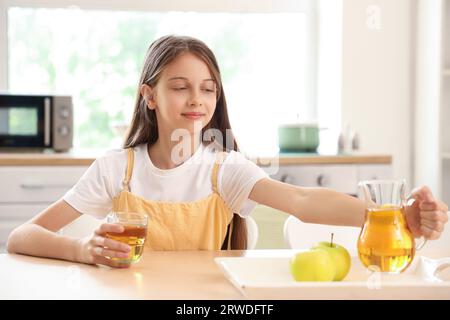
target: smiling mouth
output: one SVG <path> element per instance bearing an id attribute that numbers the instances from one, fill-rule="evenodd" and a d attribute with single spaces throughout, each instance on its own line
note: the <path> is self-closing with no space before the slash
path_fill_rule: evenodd
<path id="1" fill-rule="evenodd" d="M 194 120 L 198 119 L 204 116 L 206 114 L 200 113 L 183 113 L 185 114 L 181 114 L 185 117 L 189 119 Z"/>

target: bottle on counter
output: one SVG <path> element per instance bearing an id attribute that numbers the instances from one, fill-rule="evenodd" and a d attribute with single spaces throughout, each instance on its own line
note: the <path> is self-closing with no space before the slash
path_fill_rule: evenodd
<path id="1" fill-rule="evenodd" d="M 352 150 L 355 151 L 359 150 L 360 148 L 360 146 L 359 135 L 355 132 L 353 136 L 352 143 Z"/>
<path id="2" fill-rule="evenodd" d="M 360 146 L 360 142 L 359 135 L 352 129 L 350 125 L 346 125 L 345 130 L 341 132 L 338 138 L 338 153 L 343 154 L 351 154 L 354 150 L 359 150 Z"/>

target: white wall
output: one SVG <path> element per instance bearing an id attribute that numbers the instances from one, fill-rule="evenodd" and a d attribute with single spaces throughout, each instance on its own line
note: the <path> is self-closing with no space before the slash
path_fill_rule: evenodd
<path id="1" fill-rule="evenodd" d="M 318 3 L 318 48 L 317 52 L 318 56 L 317 93 L 317 110 L 320 127 L 328 129 L 320 132 L 320 140 L 319 153 L 332 154 L 337 152 L 337 140 L 341 125 L 341 100 L 342 62 L 342 0 L 319 0 Z"/>
<path id="2" fill-rule="evenodd" d="M 6 47 L 7 39 L 7 21 L 6 17 L 7 13 L 2 1 L 0 3 L 0 91 L 6 91 L 7 87 L 7 45 Z"/>
<path id="3" fill-rule="evenodd" d="M 393 160 L 394 176 L 398 178 L 406 178 L 410 187 L 412 182 L 412 150 L 411 146 L 412 138 L 412 100 L 413 54 L 413 11 L 415 0 L 343 0 L 343 30 L 342 109 L 342 126 L 349 124 L 360 134 L 361 151 L 367 153 L 375 153 L 392 154 Z M 377 10 L 379 10 L 379 21 L 377 21 Z"/>
<path id="4" fill-rule="evenodd" d="M 441 74 L 441 38 L 442 34 L 441 29 L 442 17 L 441 12 L 443 3 L 439 0 L 418 0 L 418 33 L 416 45 L 416 68 L 415 113 L 416 114 L 415 125 L 416 130 L 414 151 L 415 155 L 415 166 L 414 170 L 416 183 L 428 185 L 435 193 L 442 197 L 440 161 L 439 146 L 440 142 L 439 135 L 440 78 Z"/>

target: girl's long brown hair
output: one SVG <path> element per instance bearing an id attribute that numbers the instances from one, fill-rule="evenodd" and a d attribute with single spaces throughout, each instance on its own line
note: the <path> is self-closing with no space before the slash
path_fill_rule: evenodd
<path id="1" fill-rule="evenodd" d="M 228 139 L 232 139 L 232 150 L 237 151 L 239 150 L 235 139 L 232 133 L 227 110 L 227 106 L 223 89 L 219 67 L 213 52 L 201 41 L 191 37 L 170 35 L 159 38 L 151 44 L 146 54 L 136 96 L 134 111 L 132 120 L 124 142 L 124 148 L 134 147 L 143 143 L 154 144 L 158 138 L 158 130 L 156 112 L 148 108 L 145 101 L 140 93 L 140 87 L 144 84 L 154 87 L 160 78 L 163 69 L 182 53 L 190 52 L 195 55 L 206 63 L 215 81 L 217 88 L 217 102 L 215 111 L 211 120 L 202 130 L 202 138 L 205 131 L 211 128 L 219 130 L 224 138 Z M 247 230 L 245 220 L 237 214 L 233 214 L 233 229 L 231 239 L 231 249 L 247 249 Z M 229 232 L 221 248 L 226 249 Z M 220 148 L 225 151 L 229 151 L 223 143 L 216 141 L 222 144 Z"/>

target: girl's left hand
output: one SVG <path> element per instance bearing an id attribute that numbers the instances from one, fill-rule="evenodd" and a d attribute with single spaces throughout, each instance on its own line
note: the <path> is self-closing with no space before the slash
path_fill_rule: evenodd
<path id="1" fill-rule="evenodd" d="M 444 229 L 444 225 L 448 220 L 448 206 L 441 201 L 434 198 L 430 190 L 427 186 L 423 186 L 412 191 L 412 192 L 408 199 L 412 199 L 416 200 L 412 204 L 408 204 L 405 208 L 406 221 L 409 228 L 415 237 L 423 236 L 429 240 L 434 240 L 439 238 Z"/>

